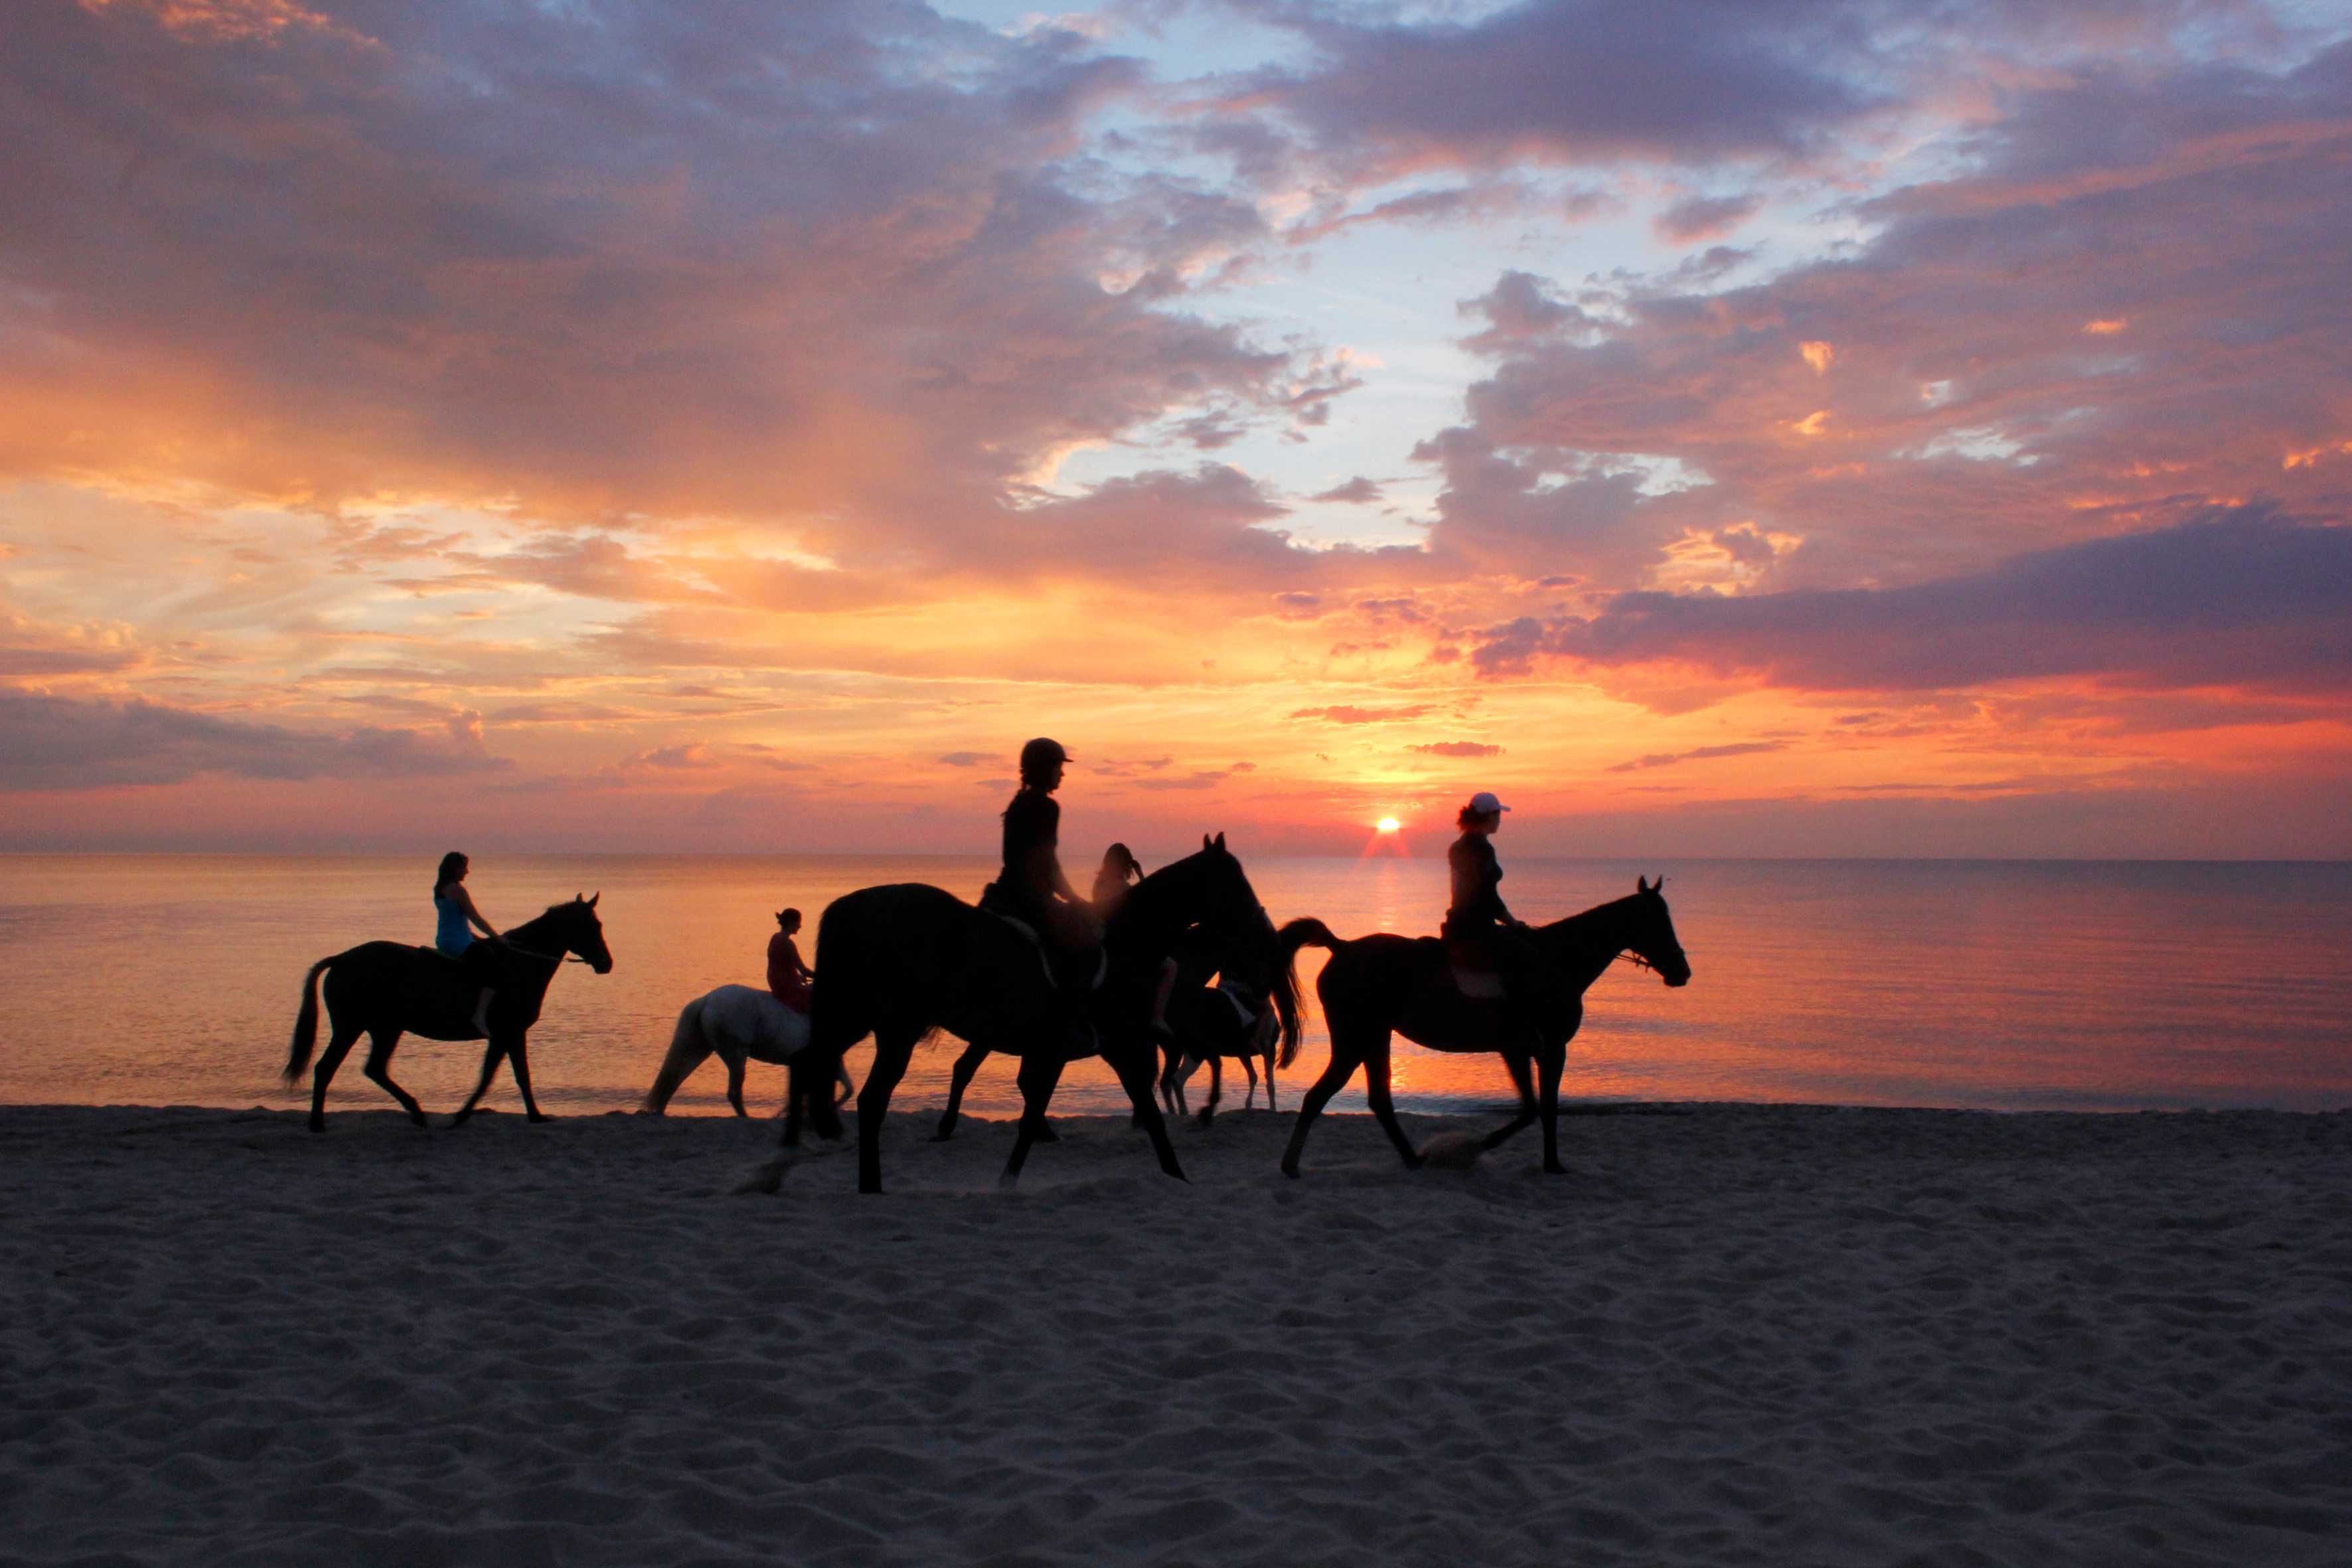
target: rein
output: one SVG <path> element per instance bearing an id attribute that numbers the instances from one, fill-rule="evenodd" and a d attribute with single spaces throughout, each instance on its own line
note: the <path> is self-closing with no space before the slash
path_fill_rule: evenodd
<path id="1" fill-rule="evenodd" d="M 565 962 L 585 963 L 587 960 L 568 952 L 544 953 L 519 946 L 503 936 L 496 940 L 509 952 L 527 958 L 556 964 Z"/>

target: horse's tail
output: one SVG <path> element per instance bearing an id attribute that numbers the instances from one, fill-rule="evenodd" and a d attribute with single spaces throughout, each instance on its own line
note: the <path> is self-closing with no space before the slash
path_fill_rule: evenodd
<path id="1" fill-rule="evenodd" d="M 320 974 L 343 955 L 338 954 L 320 961 L 310 967 L 303 984 L 302 997 L 292 1034 L 289 1058 L 282 1075 L 283 1080 L 289 1088 L 296 1084 L 310 1064 L 315 1047 L 319 1016 L 317 985 Z"/>
<path id="2" fill-rule="evenodd" d="M 1271 992 L 1281 1024 L 1281 1048 L 1277 1064 L 1284 1068 L 1294 1065 L 1299 1047 L 1305 1006 L 1296 971 L 1297 954 L 1303 946 L 1313 945 L 1335 951 L 1341 943 L 1320 920 L 1302 918 L 1286 922 L 1277 932 L 1278 967 Z"/>
<path id="3" fill-rule="evenodd" d="M 702 1029 L 701 1017 L 707 995 L 691 1000 L 679 1013 L 670 1046 L 655 1080 L 640 1106 L 643 1112 L 659 1117 L 686 1079 L 711 1054 L 712 1048 Z"/>

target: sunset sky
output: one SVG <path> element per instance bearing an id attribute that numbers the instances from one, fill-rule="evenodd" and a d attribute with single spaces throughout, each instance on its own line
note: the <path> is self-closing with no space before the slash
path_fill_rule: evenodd
<path id="1" fill-rule="evenodd" d="M 1221 828 L 1246 853 L 1359 851 L 1384 815 L 1427 853 L 1473 789 L 1511 803 L 1507 853 L 2321 857 L 2352 855 L 2352 32 L 2340 4 L 1779 0 L 1531 5 L 1142 0 L 1053 15 L 999 4 L 10 0 L 0 53 L 0 847 L 991 851 L 1019 743 L 1045 732 L 1071 748 L 1065 854 L 1084 864 L 1114 836 L 1154 854 Z"/>

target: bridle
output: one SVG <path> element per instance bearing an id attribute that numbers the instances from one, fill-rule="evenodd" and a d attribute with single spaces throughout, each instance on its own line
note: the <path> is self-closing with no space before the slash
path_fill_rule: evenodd
<path id="1" fill-rule="evenodd" d="M 547 953 L 522 947 L 502 936 L 495 940 L 508 951 L 526 958 L 558 965 L 562 963 L 589 963 L 589 960 L 568 952 Z"/>
<path id="2" fill-rule="evenodd" d="M 1621 951 L 1617 957 L 1626 961 L 1638 969 L 1658 973 L 1658 965 L 1633 949 L 1628 948 Z M 1675 955 L 1687 963 L 1686 952 L 1678 946 L 1675 950 Z"/>

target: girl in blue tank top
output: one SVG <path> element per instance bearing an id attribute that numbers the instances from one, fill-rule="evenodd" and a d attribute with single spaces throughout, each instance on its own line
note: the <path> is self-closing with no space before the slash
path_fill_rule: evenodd
<path id="1" fill-rule="evenodd" d="M 436 948 L 444 954 L 463 960 L 477 943 L 472 931 L 477 927 L 486 938 L 498 939 L 499 933 L 480 914 L 464 883 L 470 863 L 464 854 L 453 850 L 442 858 L 432 896 L 436 914 Z M 481 991 L 472 1021 L 486 1037 L 488 1032 L 487 1014 L 496 990 L 486 984 Z M 467 967 L 487 979 L 488 970 L 477 961 Z M 476 955 L 478 960 L 488 958 L 486 952 Z"/>

